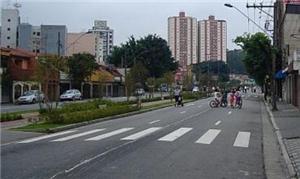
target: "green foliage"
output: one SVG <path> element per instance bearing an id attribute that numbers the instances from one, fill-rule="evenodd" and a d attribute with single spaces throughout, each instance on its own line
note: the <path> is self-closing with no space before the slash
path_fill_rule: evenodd
<path id="1" fill-rule="evenodd" d="M 7 121 L 11 121 L 15 120 L 22 119 L 22 115 L 21 114 L 17 114 L 11 113 L 13 114 L 6 113 L 2 113 L 0 117 L 0 121 L 3 122 Z"/>
<path id="2" fill-rule="evenodd" d="M 271 45 L 271 41 L 268 36 L 267 36 L 263 33 L 259 32 L 257 33 L 252 35 L 248 34 L 243 35 L 245 36 L 240 36 L 236 38 L 234 42 L 242 48 L 245 53 L 245 56 L 243 60 L 244 63 L 247 71 L 255 80 L 258 85 L 262 86 L 264 83 L 264 79 L 266 75 L 271 74 L 271 71 L 272 57 L 274 53 L 274 49 Z"/>
<path id="3" fill-rule="evenodd" d="M 227 63 L 230 70 L 230 73 L 239 74 L 247 74 L 245 66 L 243 62 L 243 60 L 245 56 L 244 52 L 241 50 L 233 49 L 235 50 L 231 50 L 227 51 Z"/>
<path id="4" fill-rule="evenodd" d="M 117 103 L 105 100 L 92 100 L 94 101 L 90 101 L 82 103 L 75 103 L 65 104 L 62 108 L 56 109 L 54 109 L 50 112 L 48 111 L 41 113 L 41 117 L 48 123 L 53 124 L 67 124 L 74 123 L 91 120 L 103 117 L 120 114 L 127 112 L 130 112 L 137 109 L 132 107 L 131 102 L 123 102 Z"/>
<path id="5" fill-rule="evenodd" d="M 137 41 L 134 37 L 130 37 L 126 44 L 121 44 L 121 47 L 114 47 L 112 54 L 108 58 L 109 63 L 113 64 L 118 67 L 133 67 L 137 62 L 141 62 L 148 72 L 147 77 L 156 77 L 154 78 L 162 77 L 163 74 L 169 71 L 175 71 L 178 65 L 174 58 L 171 57 L 171 52 L 168 46 L 166 41 L 160 37 L 156 35 L 149 35 L 138 40 Z"/>
<path id="6" fill-rule="evenodd" d="M 103 109 L 99 109 L 80 111 L 68 113 L 65 113 L 61 115 L 63 120 L 62 122 L 65 124 L 77 123 L 79 122 L 88 121 L 99 118 L 102 118 L 115 115 L 126 113 L 138 110 L 138 108 L 131 106 L 125 105 L 127 106 L 113 106 L 109 108 Z"/>
<path id="7" fill-rule="evenodd" d="M 203 98 L 207 96 L 207 93 L 201 92 L 196 92 L 184 91 L 182 94 L 184 100 L 193 99 L 198 99 L 196 100 Z"/>
<path id="8" fill-rule="evenodd" d="M 94 56 L 90 54 L 86 53 L 80 53 L 76 54 L 72 54 L 74 55 L 68 58 L 68 63 L 69 75 L 72 80 L 74 84 L 78 85 L 82 82 L 87 78 L 91 76 L 94 71 L 98 68 L 98 64 L 97 64 Z"/>

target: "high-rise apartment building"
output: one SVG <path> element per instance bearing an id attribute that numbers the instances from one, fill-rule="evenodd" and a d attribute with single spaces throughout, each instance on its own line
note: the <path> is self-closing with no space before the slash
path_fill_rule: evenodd
<path id="1" fill-rule="evenodd" d="M 187 72 L 187 68 L 189 65 L 198 63 L 197 50 L 198 35 L 197 34 L 197 19 L 192 17 L 185 16 L 185 12 L 181 12 L 180 11 L 179 16 L 169 17 L 168 20 L 168 44 L 174 58 L 179 62 L 179 66 L 183 69 L 184 72 Z"/>
<path id="2" fill-rule="evenodd" d="M 66 45 L 67 39 L 67 29 L 65 25 L 41 25 L 41 30 L 40 35 L 41 33 L 40 43 L 41 41 L 40 49 L 41 53 L 50 54 L 62 55 L 63 57 L 65 54 Z"/>
<path id="3" fill-rule="evenodd" d="M 96 20 L 95 19 L 93 28 L 89 31 L 93 32 L 93 34 L 96 34 L 96 42 L 95 46 L 96 60 L 99 64 L 105 64 L 106 62 L 107 57 L 111 54 L 113 46 L 113 29 L 110 29 L 107 25 L 107 21 L 100 20 Z"/>
<path id="4" fill-rule="evenodd" d="M 12 48 L 16 48 L 17 46 L 17 30 L 18 26 L 20 23 L 20 18 L 18 9 L 1 9 L 2 13 L 1 11 L 1 47 Z"/>
<path id="5" fill-rule="evenodd" d="M 214 16 L 209 16 L 209 20 L 202 20 L 198 22 L 199 28 L 198 26 L 199 34 L 198 32 L 199 43 L 198 50 L 199 56 L 199 60 L 200 62 L 209 61 L 222 61 L 226 62 L 227 37 L 227 34 L 226 21 L 222 20 L 216 20 Z"/>

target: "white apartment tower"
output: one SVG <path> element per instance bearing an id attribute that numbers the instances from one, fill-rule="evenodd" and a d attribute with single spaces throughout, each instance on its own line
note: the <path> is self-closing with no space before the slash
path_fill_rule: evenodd
<path id="1" fill-rule="evenodd" d="M 184 72 L 187 72 L 187 68 L 189 65 L 198 63 L 197 50 L 198 37 L 197 36 L 198 31 L 197 30 L 197 19 L 192 17 L 185 16 L 185 12 L 181 12 L 180 11 L 179 16 L 169 17 L 168 20 L 168 44 L 174 58 L 179 62 L 179 66 L 183 69 Z"/>
<path id="2" fill-rule="evenodd" d="M 200 62 L 209 61 L 224 61 L 226 64 L 226 60 L 227 38 L 227 34 L 226 21 L 222 20 L 216 20 L 214 16 L 209 16 L 209 20 L 202 20 L 198 22 L 199 28 L 198 26 L 199 34 L 198 32 L 199 42 L 198 50 L 199 56 L 199 60 Z"/>
<path id="3" fill-rule="evenodd" d="M 1 47 L 12 48 L 16 48 L 17 46 L 17 32 L 18 26 L 20 23 L 20 18 L 18 9 L 0 9 L 2 10 L 1 17 Z"/>
<path id="4" fill-rule="evenodd" d="M 111 54 L 113 46 L 113 30 L 108 27 L 107 25 L 107 21 L 100 20 L 96 20 L 95 19 L 93 28 L 89 31 L 92 31 L 94 35 L 95 34 L 96 34 L 95 45 L 95 49 L 96 59 L 97 63 L 101 64 L 105 64 L 106 62 L 107 57 Z"/>

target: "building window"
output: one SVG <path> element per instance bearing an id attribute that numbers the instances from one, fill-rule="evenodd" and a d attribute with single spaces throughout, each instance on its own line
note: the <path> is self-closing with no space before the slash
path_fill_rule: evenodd
<path id="1" fill-rule="evenodd" d="M 12 19 L 8 19 L 8 22 L 12 21 L 10 20 Z"/>
<path id="2" fill-rule="evenodd" d="M 37 36 L 40 36 L 40 32 L 37 32 Z"/>
<path id="3" fill-rule="evenodd" d="M 7 47 L 8 48 L 10 48 L 9 44 Z"/>
<path id="4" fill-rule="evenodd" d="M 8 39 L 10 39 L 9 35 L 7 38 Z"/>
<path id="5" fill-rule="evenodd" d="M 7 31 L 10 31 L 10 28 L 7 28 Z"/>
<path id="6" fill-rule="evenodd" d="M 34 35 L 37 33 L 33 32 L 33 36 Z"/>
<path id="7" fill-rule="evenodd" d="M 38 53 L 40 53 L 40 50 L 38 49 L 35 51 Z"/>

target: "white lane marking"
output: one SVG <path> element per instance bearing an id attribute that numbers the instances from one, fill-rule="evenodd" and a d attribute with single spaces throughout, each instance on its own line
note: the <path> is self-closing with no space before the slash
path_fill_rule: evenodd
<path id="1" fill-rule="evenodd" d="M 162 128 L 160 127 L 151 127 L 153 128 L 149 128 L 145 130 L 139 132 L 126 137 L 121 139 L 122 140 L 136 140 L 140 138 L 150 134 Z"/>
<path id="2" fill-rule="evenodd" d="M 203 105 L 199 105 L 198 108 L 201 108 L 202 106 Z"/>
<path id="3" fill-rule="evenodd" d="M 157 120 L 149 122 L 149 124 L 153 124 L 159 122 L 161 120 Z"/>
<path id="4" fill-rule="evenodd" d="M 64 170 L 61 171 L 52 176 L 50 179 L 53 179 L 60 175 L 69 173 L 78 168 L 79 167 L 80 167 L 88 163 L 89 163 L 94 160 L 103 156 L 104 156 L 109 153 L 117 150 L 125 146 L 129 145 L 134 142 L 136 141 L 129 141 L 125 143 L 110 149 L 93 157 L 80 162 L 81 163 L 79 163 L 75 165 L 71 168 Z"/>
<path id="5" fill-rule="evenodd" d="M 180 128 L 167 135 L 157 140 L 160 141 L 173 141 L 180 137 L 186 133 L 192 130 L 192 128 Z"/>
<path id="6" fill-rule="evenodd" d="M 210 144 L 217 136 L 221 131 L 222 130 L 213 129 L 209 129 L 205 134 L 198 139 L 195 143 L 208 144 Z"/>
<path id="7" fill-rule="evenodd" d="M 17 143 L 29 143 L 34 142 L 45 139 L 54 137 L 66 134 L 72 133 L 76 131 L 77 130 L 69 130 L 71 131 L 66 131 L 52 134 L 48 135 L 40 136 L 42 137 L 37 137 L 25 140 L 24 140 Z"/>
<path id="8" fill-rule="evenodd" d="M 233 112 L 231 111 L 229 111 L 228 114 L 229 115 Z"/>
<path id="9" fill-rule="evenodd" d="M 222 122 L 220 121 L 218 121 L 214 124 L 217 126 Z"/>
<path id="10" fill-rule="evenodd" d="M 186 113 L 186 111 L 181 111 L 183 112 L 179 112 L 182 114 Z"/>
<path id="11" fill-rule="evenodd" d="M 196 104 L 193 103 L 190 103 L 185 106 L 189 107 L 187 106 L 192 106 Z"/>
<path id="12" fill-rule="evenodd" d="M 249 132 L 239 132 L 237 136 L 233 145 L 233 146 L 238 147 L 247 147 L 249 146 L 249 142 L 251 133 Z"/>
<path id="13" fill-rule="evenodd" d="M 100 135 L 90 138 L 89 138 L 84 141 L 96 141 L 100 140 L 116 135 L 126 132 L 135 128 L 123 128 L 121 129 L 120 129 L 107 133 Z"/>
<path id="14" fill-rule="evenodd" d="M 65 137 L 53 140 L 50 142 L 58 142 L 70 140 L 75 138 L 87 135 L 98 132 L 105 130 L 106 129 L 97 129 L 93 130 L 77 134 L 72 135 Z"/>

